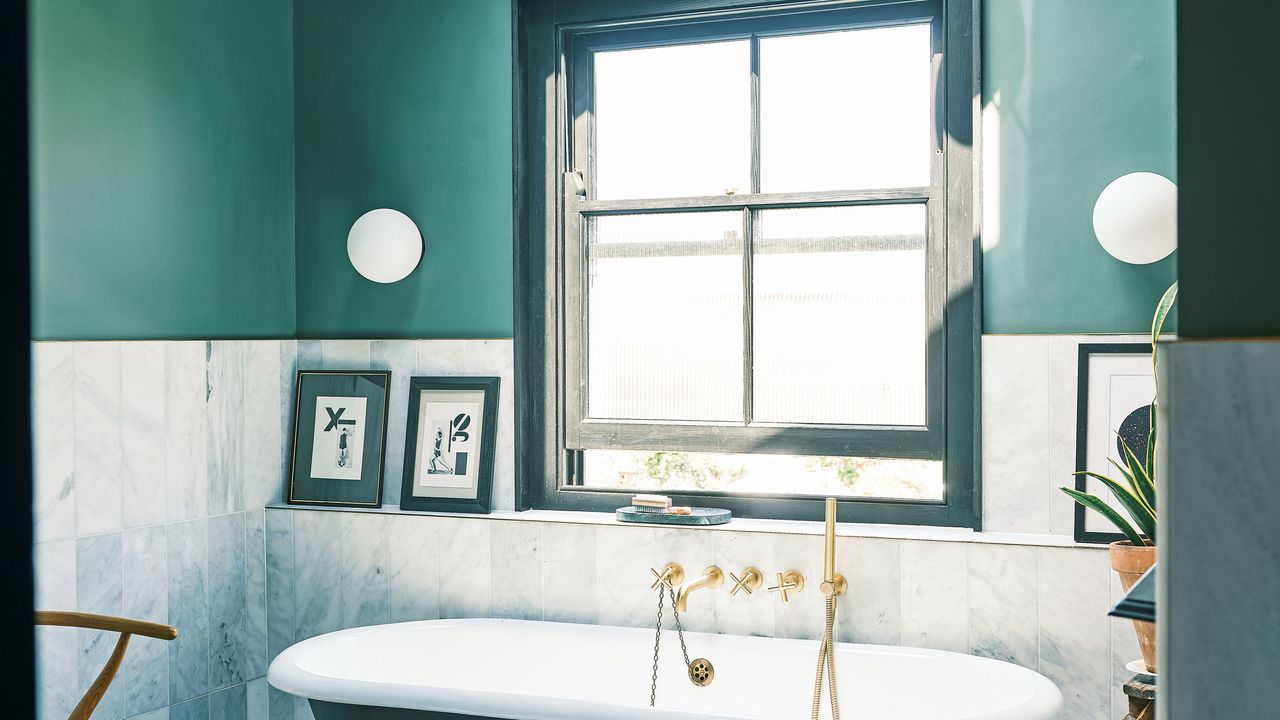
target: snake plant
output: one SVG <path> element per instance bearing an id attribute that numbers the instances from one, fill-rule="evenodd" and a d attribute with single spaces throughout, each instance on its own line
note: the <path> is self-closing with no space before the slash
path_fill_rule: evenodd
<path id="1" fill-rule="evenodd" d="M 1155 408 L 1157 399 L 1153 399 L 1150 412 L 1150 427 L 1145 457 L 1138 457 L 1123 438 L 1119 438 L 1123 463 L 1107 458 L 1118 472 L 1123 482 L 1097 472 L 1083 471 L 1075 473 L 1096 479 L 1106 487 L 1129 516 L 1128 520 L 1108 503 L 1097 496 L 1066 487 L 1059 488 L 1080 504 L 1101 514 L 1113 524 L 1135 545 L 1144 546 L 1144 536 L 1154 545 L 1157 524 L 1155 475 L 1157 428 Z M 1164 294 L 1156 308 L 1151 331 L 1153 378 L 1156 371 L 1155 356 L 1156 344 L 1161 334 L 1164 323 L 1176 300 L 1177 286 L 1176 281 Z"/>

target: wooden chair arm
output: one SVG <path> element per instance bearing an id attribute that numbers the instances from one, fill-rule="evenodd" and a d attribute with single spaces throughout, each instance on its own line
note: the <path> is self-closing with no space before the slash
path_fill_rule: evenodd
<path id="1" fill-rule="evenodd" d="M 76 627 L 140 635 L 169 641 L 177 638 L 178 630 L 171 626 L 163 624 L 104 615 L 66 611 L 35 611 L 35 624 L 42 625 Z"/>

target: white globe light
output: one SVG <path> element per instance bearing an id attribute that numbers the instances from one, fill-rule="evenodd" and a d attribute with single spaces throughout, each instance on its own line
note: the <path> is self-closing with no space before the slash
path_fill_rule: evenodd
<path id="1" fill-rule="evenodd" d="M 1106 186 L 1097 199 L 1093 214 L 1093 225 L 1098 241 L 1109 254 L 1124 262 L 1132 264 L 1149 264 L 1165 258 L 1175 250 L 1177 243 L 1176 220 L 1177 188 L 1173 182 L 1158 174 L 1147 172 L 1134 172 L 1119 177 Z"/>
<path id="2" fill-rule="evenodd" d="M 366 212 L 352 226 L 347 239 L 347 250 L 350 261 L 359 274 L 372 281 L 380 283 L 393 283 L 406 277 L 416 268 L 423 254 L 423 243 L 421 234 L 415 223 L 407 215 L 392 209 L 382 208 Z"/>

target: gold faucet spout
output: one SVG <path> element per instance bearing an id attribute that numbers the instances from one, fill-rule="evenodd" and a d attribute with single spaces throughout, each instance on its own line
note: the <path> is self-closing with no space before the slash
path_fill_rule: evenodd
<path id="1" fill-rule="evenodd" d="M 674 607 L 677 612 L 687 612 L 688 597 L 694 592 L 703 588 L 718 588 L 722 586 L 724 581 L 723 573 L 719 567 L 713 565 L 705 568 L 701 577 L 681 585 L 676 595 Z"/>

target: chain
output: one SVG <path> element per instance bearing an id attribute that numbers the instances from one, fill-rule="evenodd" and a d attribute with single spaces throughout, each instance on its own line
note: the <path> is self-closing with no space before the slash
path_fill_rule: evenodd
<path id="1" fill-rule="evenodd" d="M 675 592 L 674 588 L 669 588 L 673 606 L 673 614 L 684 661 L 687 668 L 691 663 L 687 649 L 680 619 L 678 611 L 675 607 Z"/>
<path id="2" fill-rule="evenodd" d="M 658 591 L 657 615 L 655 625 L 655 639 L 653 661 L 653 671 L 651 684 L 650 707 L 655 706 L 656 698 L 657 679 L 659 666 L 659 649 L 660 645 L 664 598 L 663 587 L 660 583 Z"/>
<path id="3" fill-rule="evenodd" d="M 651 683 L 650 704 L 652 708 L 656 703 L 656 694 L 659 665 L 659 655 L 664 603 L 664 589 L 668 590 L 672 601 L 672 611 L 686 668 L 691 664 L 678 611 L 675 608 L 675 589 L 659 585 L 657 611 L 655 625 L 655 636 L 653 662 L 653 669 Z"/>

